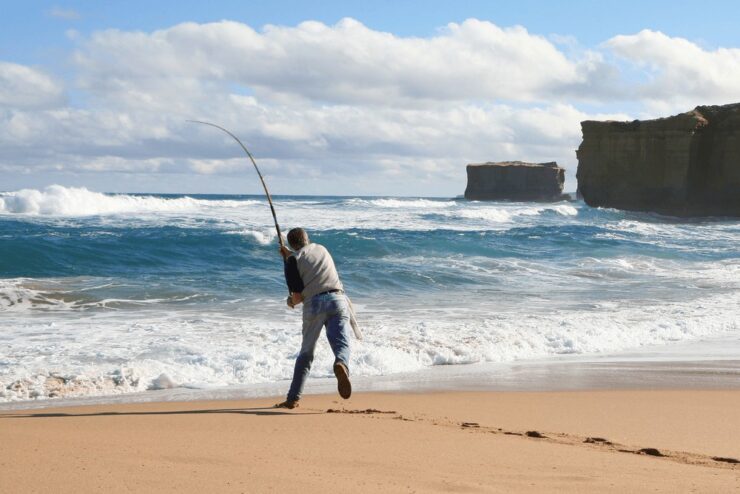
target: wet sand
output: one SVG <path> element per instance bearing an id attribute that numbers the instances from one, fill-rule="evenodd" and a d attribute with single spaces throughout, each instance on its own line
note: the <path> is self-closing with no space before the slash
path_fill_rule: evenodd
<path id="1" fill-rule="evenodd" d="M 278 398 L 243 400 L 94 405 L 0 412 L 0 492 L 324 492 L 328 491 L 371 492 L 740 492 L 740 456 L 740 390 L 697 389 L 631 390 L 618 389 L 547 392 L 492 391 L 405 393 L 358 393 L 346 402 L 333 395 L 306 395 L 299 409 L 286 411 L 269 408 Z"/>

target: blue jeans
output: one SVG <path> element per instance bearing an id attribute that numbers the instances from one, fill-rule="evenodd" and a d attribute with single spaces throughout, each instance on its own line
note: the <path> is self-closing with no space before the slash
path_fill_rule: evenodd
<path id="1" fill-rule="evenodd" d="M 348 335 L 350 328 L 350 319 L 349 310 L 345 295 L 341 293 L 327 293 L 313 296 L 303 304 L 303 336 L 301 350 L 296 360 L 293 378 L 287 397 L 288 400 L 299 400 L 313 361 L 315 347 L 322 328 L 326 326 L 326 335 L 335 357 L 335 362 L 341 362 L 349 369 L 350 348 Z"/>

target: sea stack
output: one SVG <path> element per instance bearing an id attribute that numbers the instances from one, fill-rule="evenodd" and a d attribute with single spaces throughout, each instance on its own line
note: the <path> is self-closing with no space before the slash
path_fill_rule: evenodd
<path id="1" fill-rule="evenodd" d="M 508 162 L 491 162 L 467 165 L 467 186 L 465 192 L 465 198 L 469 200 L 504 200 L 527 201 L 554 201 L 563 199 L 564 169 L 559 167 L 556 162 L 538 163 L 529 163 L 518 161 Z"/>
<path id="2" fill-rule="evenodd" d="M 578 162 L 577 178 L 579 190 L 588 206 L 609 207 L 629 210 L 650 211 L 679 216 L 740 216 L 740 103 L 720 106 L 700 106 L 689 112 L 662 119 L 628 122 L 600 121 L 585 121 L 581 123 L 583 140 L 577 152 Z"/>

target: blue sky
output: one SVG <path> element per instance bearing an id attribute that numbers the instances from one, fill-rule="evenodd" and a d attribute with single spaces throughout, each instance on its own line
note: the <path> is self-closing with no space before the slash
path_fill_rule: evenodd
<path id="1" fill-rule="evenodd" d="M 568 189 L 574 189 L 575 149 L 579 141 L 579 121 L 591 118 L 645 118 L 685 111 L 698 104 L 740 101 L 739 2 L 642 1 L 552 2 L 527 0 L 516 2 L 265 2 L 139 2 L 3 2 L 0 24 L 0 131 L 0 169 L 5 177 L 0 189 L 41 188 L 54 182 L 112 191 L 210 192 L 258 192 L 257 184 L 233 180 L 248 172 L 237 151 L 217 136 L 182 125 L 184 117 L 216 119 L 230 126 L 249 142 L 279 193 L 426 195 L 454 196 L 464 190 L 464 167 L 467 162 L 510 159 L 557 160 L 568 170 Z"/>
<path id="2" fill-rule="evenodd" d="M 486 19 L 500 26 L 522 25 L 532 32 L 573 36 L 583 45 L 595 45 L 615 35 L 638 32 L 643 29 L 657 30 L 673 36 L 684 37 L 708 47 L 736 46 L 740 38 L 736 20 L 740 17 L 740 3 L 731 0 L 702 2 L 684 0 L 602 1 L 575 0 L 565 1 L 520 0 L 516 2 L 496 1 L 397 1 L 377 0 L 373 2 L 326 1 L 222 1 L 206 2 L 190 0 L 170 1 L 132 1 L 108 2 L 91 1 L 51 2 L 30 0 L 23 2 L 4 1 L 2 28 L 0 35 L 0 57 L 21 63 L 48 60 L 49 54 L 61 46 L 71 47 L 64 32 L 71 27 L 85 33 L 108 28 L 150 31 L 187 21 L 212 22 L 224 19 L 236 20 L 257 27 L 267 24 L 294 25 L 310 19 L 332 24 L 344 17 L 351 17 L 374 29 L 389 31 L 401 36 L 428 36 L 449 22 L 460 22 L 468 18 Z M 51 15 L 54 10 L 78 13 L 79 18 L 67 18 Z"/>

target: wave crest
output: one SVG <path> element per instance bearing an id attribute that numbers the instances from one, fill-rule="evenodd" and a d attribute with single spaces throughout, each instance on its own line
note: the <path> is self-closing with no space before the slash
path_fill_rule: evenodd
<path id="1" fill-rule="evenodd" d="M 276 232 L 247 229 L 242 229 L 235 231 L 229 231 L 225 234 L 234 235 L 240 235 L 253 241 L 260 245 L 264 246 L 272 244 L 276 240 L 277 236 Z M 283 240 L 287 242 L 287 239 L 283 233 Z"/>
<path id="2" fill-rule="evenodd" d="M 362 199 L 357 198 L 347 200 L 347 204 L 351 205 L 368 206 L 372 206 L 380 208 L 393 209 L 412 209 L 410 208 L 425 209 L 450 208 L 458 205 L 457 202 L 449 200 L 411 199 L 382 198 L 378 199 Z"/>
<path id="3" fill-rule="evenodd" d="M 0 194 L 0 213 L 42 216 L 86 216 L 142 212 L 162 212 L 185 211 L 196 209 L 204 202 L 189 197 L 171 198 L 163 198 L 151 196 L 140 196 L 120 194 L 107 194 L 91 191 L 83 187 L 66 187 L 58 185 L 51 185 L 42 190 L 26 189 Z"/>
<path id="4" fill-rule="evenodd" d="M 512 207 L 506 205 L 502 206 L 499 202 L 496 207 L 482 207 L 456 210 L 443 213 L 445 217 L 473 220 L 483 220 L 495 223 L 506 223 L 518 217 L 531 217 L 547 215 L 566 216 L 578 216 L 578 210 L 574 207 L 568 204 L 564 204 L 541 206 Z"/>

